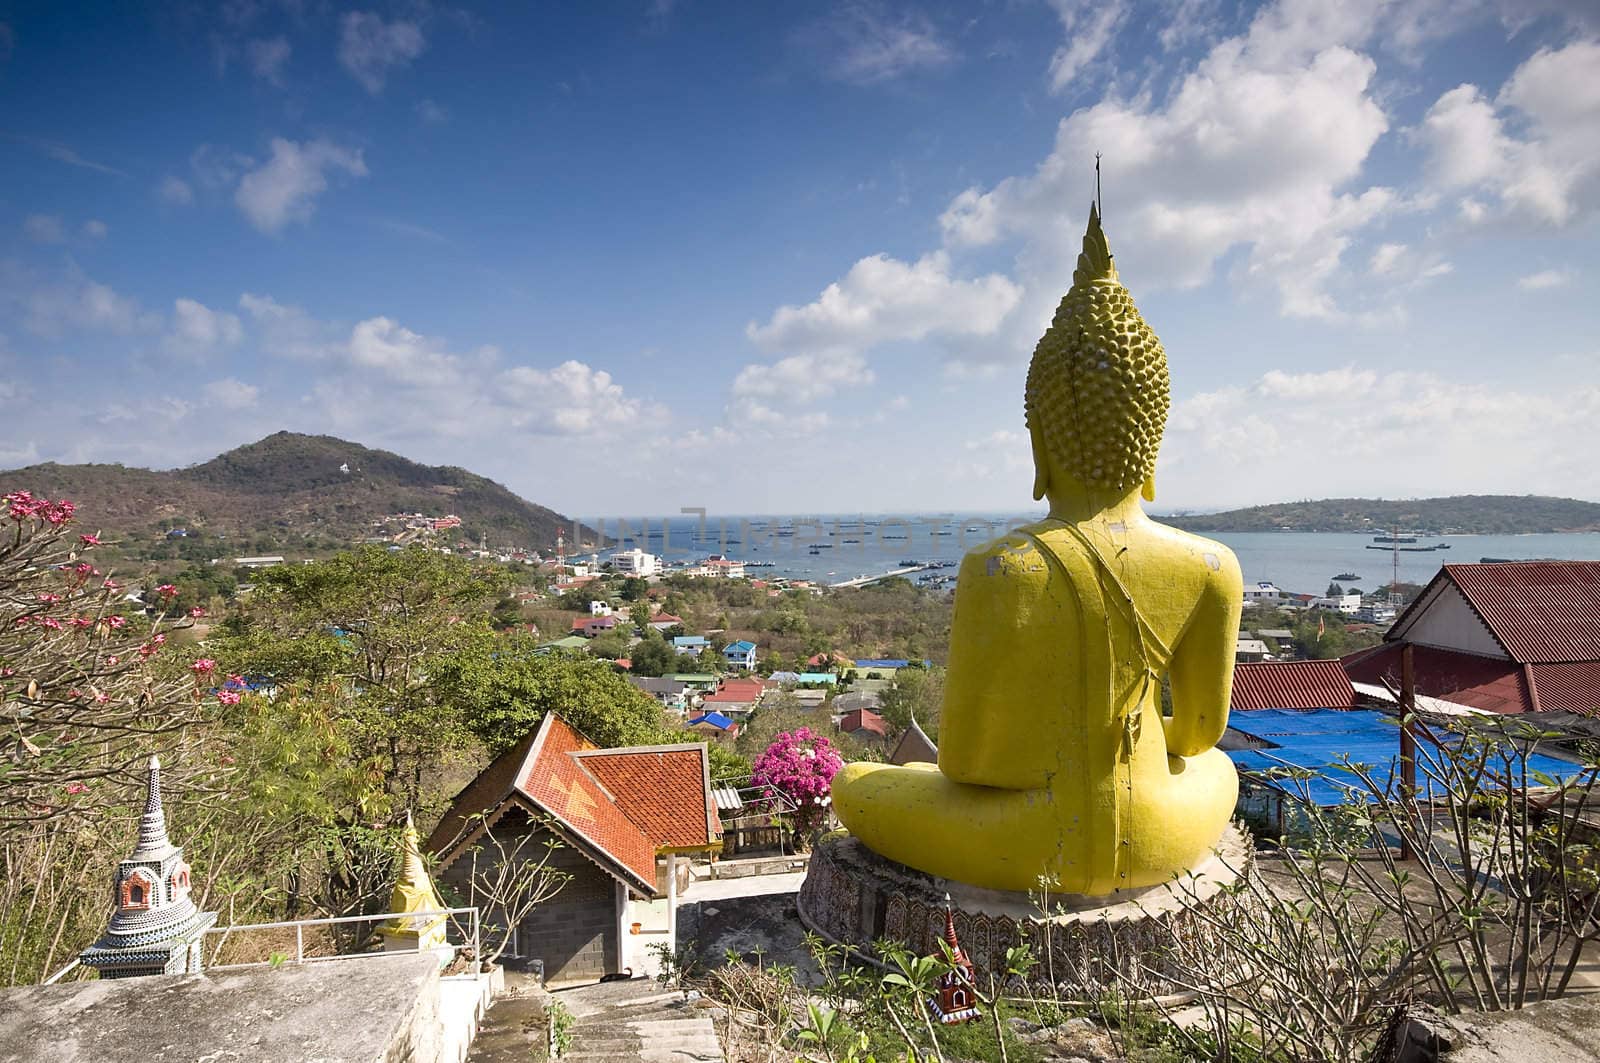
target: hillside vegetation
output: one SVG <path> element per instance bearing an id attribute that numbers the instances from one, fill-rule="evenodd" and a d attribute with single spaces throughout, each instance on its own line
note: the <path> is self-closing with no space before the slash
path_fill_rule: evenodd
<path id="1" fill-rule="evenodd" d="M 1161 518 L 1177 526 L 1199 532 L 1258 531 L 1355 532 L 1405 529 L 1440 534 L 1514 534 L 1600 531 L 1600 503 L 1544 496 L 1467 495 L 1424 499 L 1398 500 L 1347 498 L 1272 504 L 1207 514 L 1176 514 Z"/>
<path id="2" fill-rule="evenodd" d="M 420 465 L 401 456 L 332 437 L 280 432 L 189 468 L 159 471 L 108 464 L 67 465 L 48 463 L 0 473 L 0 489 L 20 488 L 51 497 L 69 497 L 107 529 L 134 538 L 157 537 L 168 528 L 191 527 L 212 540 L 226 535 L 241 551 L 308 544 L 336 547 L 372 534 L 372 521 L 392 513 L 457 514 L 464 523 L 452 536 L 474 541 L 486 534 L 494 545 L 548 548 L 554 544 L 559 527 L 572 536 L 572 522 L 561 514 L 518 497 L 500 484 L 457 467 Z"/>

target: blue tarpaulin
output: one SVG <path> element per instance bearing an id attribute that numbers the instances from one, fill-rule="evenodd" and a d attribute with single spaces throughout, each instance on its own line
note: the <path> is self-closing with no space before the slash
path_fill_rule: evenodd
<path id="1" fill-rule="evenodd" d="M 1260 773 L 1275 767 L 1301 768 L 1316 773 L 1309 781 L 1280 780 L 1278 784 L 1293 794 L 1304 792 L 1319 806 L 1343 803 L 1352 787 L 1362 786 L 1356 776 L 1342 766 L 1343 758 L 1368 767 L 1376 783 L 1387 784 L 1398 767 L 1400 729 L 1397 717 L 1375 710 L 1249 710 L 1230 712 L 1229 726 L 1234 730 L 1274 744 L 1268 748 L 1229 751 L 1229 756 L 1240 770 Z M 1582 772 L 1582 766 L 1537 753 L 1528 757 L 1529 778 L 1536 771 L 1562 781 Z M 1427 758 L 1427 741 L 1418 737 L 1419 786 L 1425 785 L 1420 768 Z"/>

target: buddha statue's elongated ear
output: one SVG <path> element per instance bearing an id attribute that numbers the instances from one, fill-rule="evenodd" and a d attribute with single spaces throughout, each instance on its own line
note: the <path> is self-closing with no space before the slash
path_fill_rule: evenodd
<path id="1" fill-rule="evenodd" d="M 1156 498 L 1156 492 L 1155 479 L 1153 473 L 1144 481 L 1141 494 L 1144 500 L 1148 502 L 1153 502 Z"/>
<path id="2" fill-rule="evenodd" d="M 1049 463 L 1040 428 L 1037 424 L 1029 424 L 1029 431 L 1033 462 L 1035 467 L 1035 473 L 1032 496 L 1035 501 L 1042 500 L 1046 495 L 1050 484 Z"/>

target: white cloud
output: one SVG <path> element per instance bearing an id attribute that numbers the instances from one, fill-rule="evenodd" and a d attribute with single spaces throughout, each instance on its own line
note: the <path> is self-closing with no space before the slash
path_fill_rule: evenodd
<path id="1" fill-rule="evenodd" d="M 877 4 L 862 0 L 842 5 L 829 19 L 809 27 L 799 35 L 809 50 L 823 57 L 823 70 L 834 79 L 860 85 L 890 81 L 916 71 L 944 66 L 956 58 L 953 50 L 924 15 L 910 10 L 893 17 Z"/>
<path id="2" fill-rule="evenodd" d="M 243 175 L 235 195 L 236 203 L 256 228 L 265 233 L 275 233 L 291 222 L 309 220 L 314 210 L 316 198 L 328 189 L 328 172 L 335 171 L 356 177 L 365 176 L 368 172 L 359 149 L 349 149 L 322 139 L 299 144 L 279 137 L 271 141 L 272 157 L 259 168 Z"/>
<path id="3" fill-rule="evenodd" d="M 33 334 L 53 339 L 75 332 L 106 332 L 122 335 L 154 331 L 160 327 L 160 316 L 144 311 L 136 300 L 120 294 L 108 286 L 84 277 L 74 272 L 55 279 L 43 279 L 11 271 L 0 277 L 0 303 L 8 297 L 17 302 L 24 327 Z"/>
<path id="4" fill-rule="evenodd" d="M 384 374 L 401 383 L 424 387 L 448 387 L 455 383 L 461 371 L 461 360 L 444 350 L 442 343 L 412 332 L 386 316 L 361 321 L 353 329 L 349 343 L 349 355 L 355 365 Z"/>
<path id="5" fill-rule="evenodd" d="M 1022 291 L 1008 279 L 996 273 L 965 281 L 951 275 L 950 255 L 937 250 L 910 264 L 881 254 L 859 259 L 842 280 L 829 285 L 811 304 L 779 307 L 765 325 L 749 323 L 746 334 L 762 348 L 777 351 L 858 351 L 885 341 L 918 340 L 933 336 L 981 337 L 991 335 L 1019 302 Z"/>
<path id="6" fill-rule="evenodd" d="M 190 204 L 193 200 L 193 190 L 187 182 L 174 176 L 169 175 L 162 180 L 158 186 L 157 193 L 162 200 L 168 204 L 181 206 Z"/>
<path id="7" fill-rule="evenodd" d="M 1589 382 L 1541 392 L 1524 381 L 1512 386 L 1423 372 L 1381 371 L 1349 366 L 1325 372 L 1268 372 L 1248 386 L 1225 388 L 1195 395 L 1174 404 L 1158 474 L 1164 498 L 1175 504 L 1224 506 L 1282 500 L 1286 485 L 1311 484 L 1317 496 L 1403 497 L 1486 492 L 1543 493 L 1590 498 L 1600 493 L 1600 483 L 1587 456 L 1592 447 L 1592 426 L 1600 411 L 1600 388 Z M 1325 441 L 1335 425 L 1341 444 L 1331 451 Z"/>
<path id="8" fill-rule="evenodd" d="M 256 160 L 251 156 L 225 148 L 218 148 L 209 144 L 201 144 L 190 155 L 190 165 L 196 179 L 203 187 L 219 191 L 233 187 L 242 174 L 256 166 Z"/>
<path id="9" fill-rule="evenodd" d="M 511 427 L 543 434 L 587 434 L 610 429 L 632 431 L 643 411 L 641 402 L 626 396 L 622 387 L 607 373 L 575 360 L 569 360 L 551 369 L 542 370 L 526 366 L 511 367 L 498 375 L 496 385 L 513 411 L 510 418 Z"/>
<path id="10" fill-rule="evenodd" d="M 450 110 L 432 99 L 423 99 L 417 103 L 415 110 L 418 117 L 424 124 L 433 125 L 442 124 L 450 119 Z"/>
<path id="11" fill-rule="evenodd" d="M 282 86 L 283 70 L 290 57 L 292 49 L 286 38 L 280 36 L 272 38 L 252 39 L 246 46 L 246 52 L 252 72 L 255 76 L 275 86 Z"/>
<path id="12" fill-rule="evenodd" d="M 422 53 L 426 45 L 425 37 L 417 23 L 403 20 L 385 22 L 380 15 L 370 12 L 348 12 L 342 19 L 338 54 L 341 64 L 368 92 L 375 95 L 381 92 L 390 73 L 407 66 Z"/>
<path id="13" fill-rule="evenodd" d="M 1065 40 L 1052 57 L 1049 68 L 1049 76 L 1053 90 L 1060 91 L 1070 86 L 1106 51 L 1130 11 L 1126 0 L 1050 0 L 1061 22 Z"/>
<path id="14" fill-rule="evenodd" d="M 1465 190 L 1496 198 L 1504 211 L 1516 217 L 1554 226 L 1566 225 L 1600 205 L 1600 158 L 1592 148 L 1600 139 L 1600 41 L 1578 41 L 1559 49 L 1541 49 L 1517 68 L 1492 100 L 1475 85 L 1463 84 L 1445 93 L 1434 103 L 1413 135 L 1427 150 L 1430 177 L 1445 188 Z M 1474 209 L 1462 208 L 1469 220 L 1481 219 L 1485 211 L 1476 199 Z"/>
<path id="15" fill-rule="evenodd" d="M 239 306 L 251 319 L 262 353 L 270 357 L 285 357 L 298 360 L 312 360 L 332 357 L 343 341 L 336 328 L 313 319 L 299 308 L 278 303 L 269 296 L 245 293 L 240 296 Z"/>
<path id="16" fill-rule="evenodd" d="M 1379 246 L 1374 253 L 1371 260 L 1370 269 L 1373 274 L 1381 276 L 1394 272 L 1396 265 L 1406 251 L 1406 245 L 1398 243 L 1384 243 Z"/>
<path id="17" fill-rule="evenodd" d="M 60 243 L 64 241 L 64 229 L 61 217 L 53 215 L 34 214 L 26 217 L 23 223 L 23 229 L 26 236 L 37 243 Z"/>
<path id="18" fill-rule="evenodd" d="M 178 297 L 175 301 L 171 327 L 163 343 L 166 350 L 176 356 L 196 360 L 202 359 L 215 352 L 237 345 L 243 339 L 243 328 L 238 317 L 226 311 L 215 311 L 192 299 Z"/>
<path id="19" fill-rule="evenodd" d="M 796 354 L 770 365 L 750 364 L 740 371 L 732 386 L 732 394 L 737 397 L 777 398 L 789 402 L 805 403 L 833 395 L 840 388 L 861 387 L 873 383 L 874 375 L 860 356 L 850 353 Z"/>
<path id="20" fill-rule="evenodd" d="M 109 231 L 108 226 L 102 221 L 98 219 L 87 219 L 81 227 L 84 235 L 93 239 L 101 239 L 107 236 Z"/>
<path id="21" fill-rule="evenodd" d="M 1564 271 L 1551 269 L 1541 271 L 1519 278 L 1517 282 L 1518 287 L 1527 290 L 1542 290 L 1566 286 L 1572 279 L 1570 274 Z"/>
<path id="22" fill-rule="evenodd" d="M 208 383 L 202 391 L 208 405 L 220 409 L 232 411 L 247 409 L 256 406 L 260 392 L 256 386 L 242 382 L 234 378 L 224 378 Z"/>

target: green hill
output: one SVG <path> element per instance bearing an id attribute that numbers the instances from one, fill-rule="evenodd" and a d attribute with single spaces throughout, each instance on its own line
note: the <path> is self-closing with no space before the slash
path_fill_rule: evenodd
<path id="1" fill-rule="evenodd" d="M 48 463 L 0 473 L 0 490 L 27 489 L 46 496 L 71 498 L 78 504 L 83 523 L 137 538 L 158 538 L 167 528 L 190 527 L 210 539 L 224 537 L 259 548 L 311 543 L 334 548 L 375 534 L 374 520 L 395 513 L 457 514 L 464 524 L 449 535 L 475 542 L 485 534 L 494 546 L 553 547 L 559 527 L 571 538 L 573 521 L 547 508 L 528 502 L 497 483 L 457 467 L 421 465 L 401 456 L 332 437 L 280 432 L 189 468 L 156 471 L 113 464 L 67 465 Z"/>
<path id="2" fill-rule="evenodd" d="M 1161 518 L 1169 523 L 1196 532 L 1257 531 L 1358 532 L 1402 529 L 1437 534 L 1514 534 L 1600 531 L 1600 503 L 1544 496 L 1470 495 L 1406 500 L 1345 498 L 1273 504 L 1205 514 L 1179 513 Z"/>

